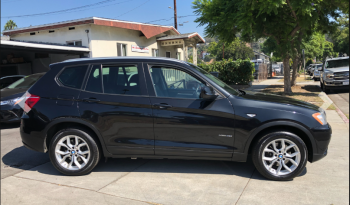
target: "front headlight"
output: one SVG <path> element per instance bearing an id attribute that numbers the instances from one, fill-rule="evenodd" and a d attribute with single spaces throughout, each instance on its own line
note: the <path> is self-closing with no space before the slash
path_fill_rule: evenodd
<path id="1" fill-rule="evenodd" d="M 328 124 L 327 121 L 326 116 L 324 112 L 320 113 L 316 113 L 312 115 L 314 118 L 315 119 L 322 125 L 326 125 Z"/>
<path id="2" fill-rule="evenodd" d="M 332 73 L 327 73 L 326 76 L 328 79 L 332 79 L 334 76 L 334 74 Z"/>
<path id="3" fill-rule="evenodd" d="M 16 105 L 22 98 L 23 97 L 18 97 L 16 98 L 4 101 L 1 101 L 1 105 Z"/>

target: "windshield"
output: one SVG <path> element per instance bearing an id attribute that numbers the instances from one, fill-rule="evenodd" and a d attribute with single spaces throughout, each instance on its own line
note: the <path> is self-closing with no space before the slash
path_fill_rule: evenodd
<path id="1" fill-rule="evenodd" d="M 211 74 L 207 72 L 201 68 L 189 63 L 187 64 L 189 65 L 197 70 L 207 77 L 219 86 L 225 90 L 229 93 L 233 95 L 238 95 L 240 94 L 239 91 L 233 88 L 217 78 Z"/>
<path id="2" fill-rule="evenodd" d="M 323 66 L 323 64 L 319 64 L 321 65 L 317 65 L 317 68 L 322 68 Z"/>
<path id="3" fill-rule="evenodd" d="M 349 67 L 349 59 L 342 59 L 340 60 L 331 60 L 326 62 L 326 68 L 334 68 Z"/>
<path id="4" fill-rule="evenodd" d="M 13 83 L 6 88 L 10 89 L 28 89 L 44 75 L 33 75 L 31 76 L 27 76 Z"/>

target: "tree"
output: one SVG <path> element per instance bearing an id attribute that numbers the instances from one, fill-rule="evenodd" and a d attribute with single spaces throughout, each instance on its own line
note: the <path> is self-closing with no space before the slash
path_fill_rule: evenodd
<path id="1" fill-rule="evenodd" d="M 332 35 L 330 37 L 332 40 L 334 44 L 334 49 L 336 52 L 347 53 L 349 56 L 349 14 L 344 14 L 344 15 L 338 18 L 337 21 L 339 24 L 339 25 L 336 32 Z"/>
<path id="2" fill-rule="evenodd" d="M 330 1 L 318 0 L 277 0 L 271 1 L 241 0 L 196 0 L 193 2 L 196 15 L 200 16 L 195 21 L 201 26 L 206 26 L 205 31 L 208 37 L 217 36 L 225 42 L 233 42 L 239 32 L 243 41 L 250 42 L 254 39 L 257 39 L 270 37 L 274 38 L 277 44 L 277 50 L 282 56 L 285 70 L 284 75 L 284 91 L 286 95 L 291 93 L 291 87 L 289 66 L 289 60 L 292 56 L 294 62 L 298 62 L 301 57 L 300 53 L 302 40 L 306 36 L 311 36 L 312 32 L 317 30 L 324 32 L 333 31 L 337 23 L 329 21 L 329 17 L 336 19 L 340 15 L 338 11 L 349 9 L 349 2 L 346 0 L 334 0 Z M 296 71 L 297 65 L 293 65 L 293 69 Z"/>
<path id="3" fill-rule="evenodd" d="M 234 60 L 243 59 L 248 59 L 248 58 L 252 59 L 254 56 L 253 50 L 251 48 L 247 47 L 245 43 L 241 41 L 237 38 L 233 42 L 229 43 L 226 43 L 222 41 L 216 42 L 211 42 L 209 46 L 208 51 L 212 57 L 219 61 L 223 59 L 230 59 Z M 223 47 L 224 49 L 224 54 L 223 51 Z"/>
<path id="4" fill-rule="evenodd" d="M 5 25 L 4 27 L 4 31 L 9 30 L 13 30 L 11 29 L 17 28 L 17 26 L 15 22 L 11 20 L 8 20 Z"/>

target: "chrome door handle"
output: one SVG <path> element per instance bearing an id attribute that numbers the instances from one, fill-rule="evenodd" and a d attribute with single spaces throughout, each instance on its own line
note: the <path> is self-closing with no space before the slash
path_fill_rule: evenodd
<path id="1" fill-rule="evenodd" d="M 159 107 L 161 109 L 172 108 L 172 106 L 165 103 L 157 103 L 152 106 Z"/>

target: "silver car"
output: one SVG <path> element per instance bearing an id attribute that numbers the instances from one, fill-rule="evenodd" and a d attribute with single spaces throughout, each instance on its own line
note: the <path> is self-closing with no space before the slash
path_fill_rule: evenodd
<path id="1" fill-rule="evenodd" d="M 349 57 L 339 57 L 341 58 L 337 58 L 327 59 L 321 71 L 321 75 L 320 80 L 321 87 L 325 93 L 329 93 L 331 90 L 338 89 L 345 89 L 349 90 Z"/>

